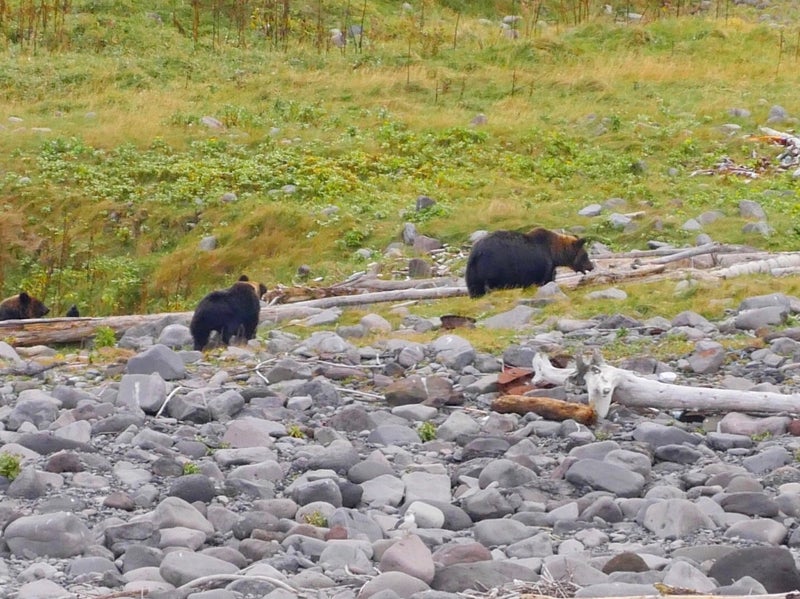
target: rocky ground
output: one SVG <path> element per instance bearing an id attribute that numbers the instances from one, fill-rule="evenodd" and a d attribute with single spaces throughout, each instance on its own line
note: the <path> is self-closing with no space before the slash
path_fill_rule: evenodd
<path id="1" fill-rule="evenodd" d="M 618 365 L 648 376 L 674 371 L 677 384 L 799 392 L 795 366 L 800 364 L 800 331 L 789 326 L 800 305 L 797 299 L 772 295 L 749 299 L 724 321 L 712 322 L 692 313 L 640 322 L 621 314 L 527 326 L 534 308 L 523 305 L 478 325 L 521 330 L 521 342 L 494 356 L 478 352 L 460 335 L 406 309 L 402 328 L 394 330 L 380 315 L 367 315 L 358 326 L 337 326 L 338 310 L 326 310 L 311 318 L 329 327 L 302 338 L 263 322 L 257 341 L 204 354 L 192 351 L 186 323 L 164 322 L 127 331 L 112 355 L 89 351 L 63 356 L 56 347 L 15 348 L 0 342 L 0 472 L 12 476 L 18 455 L 21 469 L 16 477 L 0 477 L 0 596 L 15 599 L 126 597 L 221 599 L 304 597 L 436 599 L 479 594 L 494 588 L 591 597 L 699 591 L 744 595 L 800 589 L 796 560 L 800 537 L 800 447 L 792 415 L 694 414 L 613 407 L 607 419 L 594 426 L 491 412 L 503 366 L 529 367 L 536 351 L 570 355 L 615 343 L 678 337 L 690 339 L 697 351 L 669 364 L 644 356 Z M 564 387 L 532 392 L 579 401 L 586 398 Z M 409 341 L 409 333 L 434 329 L 439 335 L 427 345 Z M 368 332 L 376 341 L 366 348 L 356 339 Z M 727 343 L 750 336 L 753 343 Z"/>

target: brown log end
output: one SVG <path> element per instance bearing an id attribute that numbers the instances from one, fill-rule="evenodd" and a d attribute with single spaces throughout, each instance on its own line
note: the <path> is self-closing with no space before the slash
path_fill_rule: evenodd
<path id="1" fill-rule="evenodd" d="M 547 397 L 533 397 L 517 395 L 504 395 L 495 399 L 492 403 L 492 410 L 502 413 L 516 413 L 522 415 L 532 412 L 537 414 L 546 419 L 560 421 L 572 419 L 582 424 L 591 425 L 597 421 L 597 415 L 594 409 L 590 406 L 582 404 L 569 402 Z"/>

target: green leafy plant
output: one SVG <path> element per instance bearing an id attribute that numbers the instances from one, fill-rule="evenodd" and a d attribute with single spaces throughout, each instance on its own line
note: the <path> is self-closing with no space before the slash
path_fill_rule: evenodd
<path id="1" fill-rule="evenodd" d="M 308 524 L 318 527 L 326 527 L 328 524 L 327 518 L 320 511 L 316 510 L 315 511 L 308 513 L 304 515 L 304 521 Z"/>
<path id="2" fill-rule="evenodd" d="M 21 469 L 21 457 L 18 455 L 5 452 L 0 453 L 0 475 L 10 480 L 14 480 L 20 473 Z"/>
<path id="3" fill-rule="evenodd" d="M 306 436 L 301 427 L 297 424 L 292 424 L 287 427 L 287 432 L 288 436 L 295 438 L 305 438 Z"/>
<path id="4" fill-rule="evenodd" d="M 417 430 L 420 438 L 423 442 L 431 441 L 435 439 L 437 434 L 437 428 L 435 424 L 429 421 L 427 421 L 420 424 Z"/>
<path id="5" fill-rule="evenodd" d="M 187 462 L 183 464 L 183 474 L 185 475 L 196 474 L 200 473 L 200 468 L 196 463 L 192 462 Z"/>
<path id="6" fill-rule="evenodd" d="M 763 431 L 759 433 L 754 433 L 749 436 L 755 442 L 760 442 L 768 440 L 772 438 L 772 433 L 769 431 Z"/>
<path id="7" fill-rule="evenodd" d="M 114 347 L 116 344 L 116 334 L 112 328 L 105 326 L 99 326 L 95 331 L 94 345 L 95 349 L 99 349 L 107 347 Z"/>

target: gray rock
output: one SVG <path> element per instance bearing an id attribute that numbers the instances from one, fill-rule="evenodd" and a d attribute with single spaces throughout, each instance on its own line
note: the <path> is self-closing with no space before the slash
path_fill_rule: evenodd
<path id="1" fill-rule="evenodd" d="M 489 548 L 516 543 L 530 537 L 535 534 L 536 530 L 516 520 L 504 518 L 502 519 L 487 519 L 477 522 L 473 527 L 473 533 L 476 541 Z"/>
<path id="2" fill-rule="evenodd" d="M 491 329 L 516 329 L 528 324 L 538 311 L 534 308 L 522 305 L 518 305 L 510 310 L 482 320 L 478 323 L 483 327 Z"/>
<path id="3" fill-rule="evenodd" d="M 369 443 L 387 446 L 391 445 L 402 446 L 421 442 L 420 436 L 416 430 L 409 426 L 403 425 L 388 424 L 386 425 L 380 425 L 371 431 L 367 440 Z"/>
<path id="4" fill-rule="evenodd" d="M 739 212 L 741 217 L 751 219 L 762 221 L 766 219 L 766 213 L 758 202 L 751 200 L 741 200 L 739 203 Z"/>
<path id="5" fill-rule="evenodd" d="M 335 507 L 342 507 L 342 495 L 341 490 L 334 480 L 325 477 L 325 479 L 315 480 L 302 484 L 293 487 L 291 494 L 291 499 L 301 506 L 312 503 L 321 502 L 327 503 Z"/>
<path id="6" fill-rule="evenodd" d="M 459 593 L 469 590 L 477 590 L 498 587 L 516 580 L 527 581 L 538 581 L 538 576 L 533 570 L 509 560 L 495 560 L 463 564 L 456 564 L 445 567 L 438 570 L 431 585 L 433 589 L 454 593 Z"/>
<path id="7" fill-rule="evenodd" d="M 213 499 L 216 494 L 216 490 L 212 480 L 208 476 L 201 474 L 189 474 L 184 476 L 179 477 L 173 481 L 169 488 L 168 495 L 180 498 L 189 503 L 199 502 L 208 503 Z"/>
<path id="8" fill-rule="evenodd" d="M 397 597 L 403 598 L 408 598 L 417 593 L 429 590 L 430 587 L 423 581 L 402 572 L 393 571 L 379 574 L 363 585 L 357 595 L 355 599 L 368 599 L 374 596 L 379 599 L 378 595 L 386 591 L 393 591 Z"/>
<path id="9" fill-rule="evenodd" d="M 322 407 L 332 407 L 341 405 L 343 400 L 335 385 L 323 377 L 317 377 L 309 381 L 300 384 L 289 392 L 289 397 L 304 396 L 311 396 L 315 406 Z"/>
<path id="10" fill-rule="evenodd" d="M 380 572 L 402 572 L 429 584 L 433 581 L 435 570 L 434 562 L 430 550 L 417 535 L 412 534 L 402 538 L 383 553 L 379 563 Z"/>
<path id="11" fill-rule="evenodd" d="M 653 532 L 660 538 L 682 538 L 700 529 L 712 529 L 716 528 L 712 520 L 707 516 L 692 502 L 682 499 L 669 499 L 657 502 L 649 506 L 644 513 L 643 526 Z"/>
<path id="12" fill-rule="evenodd" d="M 687 588 L 702 593 L 711 592 L 717 587 L 716 583 L 704 574 L 697 568 L 685 561 L 675 561 L 670 565 L 666 571 L 662 583 L 674 587 Z"/>
<path id="13" fill-rule="evenodd" d="M 755 455 L 747 457 L 742 460 L 742 465 L 750 472 L 757 474 L 763 474 L 774 470 L 793 461 L 793 457 L 785 448 L 777 446 L 769 447 Z"/>
<path id="14" fill-rule="evenodd" d="M 454 441 L 460 438 L 479 433 L 480 427 L 474 419 L 464 412 L 458 411 L 453 411 L 447 418 L 437 429 L 436 437 L 446 441 Z"/>
<path id="15" fill-rule="evenodd" d="M 620 497 L 634 497 L 639 496 L 645 486 L 645 479 L 641 474 L 627 470 L 614 464 L 594 459 L 583 459 L 575 462 L 567 471 L 565 476 L 566 480 L 579 487 L 586 486 L 596 490 L 608 491 Z"/>
<path id="16" fill-rule="evenodd" d="M 633 431 L 633 438 L 649 445 L 654 449 L 662 445 L 679 444 L 687 443 L 692 445 L 696 445 L 702 440 L 698 436 L 687 432 L 675 426 L 667 426 L 653 422 L 646 421 L 639 424 Z"/>
<path id="17" fill-rule="evenodd" d="M 788 308 L 784 306 L 765 306 L 767 307 L 757 308 L 741 311 L 734 317 L 734 325 L 737 329 L 746 330 L 756 330 L 762 327 L 779 325 L 785 323 L 789 314 Z"/>
<path id="18" fill-rule="evenodd" d="M 728 585 L 733 584 L 744 576 L 748 576 L 762 584 L 768 593 L 788 592 L 800 588 L 800 575 L 794 561 L 791 552 L 784 548 L 770 547 L 748 547 L 735 550 L 716 560 L 707 574 L 717 580 L 720 585 Z"/>
<path id="19" fill-rule="evenodd" d="M 175 586 L 180 586 L 202 577 L 217 574 L 232 574 L 237 573 L 239 569 L 233 564 L 211 556 L 184 550 L 178 550 L 167 554 L 159 567 L 159 572 L 164 580 Z"/>
<path id="20" fill-rule="evenodd" d="M 406 245 L 413 245 L 416 238 L 418 234 L 416 228 L 416 226 L 412 223 L 405 223 L 403 227 L 402 235 L 403 243 Z"/>
<path id="21" fill-rule="evenodd" d="M 603 206 L 599 204 L 590 204 L 579 210 L 578 213 L 580 216 L 591 217 L 595 217 L 600 215 L 603 211 Z"/>
<path id="22" fill-rule="evenodd" d="M 695 352 L 687 358 L 689 368 L 694 372 L 698 374 L 705 374 L 717 372 L 725 360 L 726 352 L 723 346 L 718 342 L 707 340 L 702 340 L 697 343 L 695 347 Z"/>
<path id="23" fill-rule="evenodd" d="M 514 509 L 509 500 L 501 494 L 497 488 L 493 487 L 477 491 L 463 498 L 461 503 L 464 510 L 473 521 L 478 521 L 491 518 L 502 518 L 514 512 Z"/>
<path id="24" fill-rule="evenodd" d="M 67 558 L 81 554 L 93 541 L 91 533 L 82 520 L 73 514 L 62 512 L 40 515 L 23 516 L 14 520 L 4 529 L 4 540 L 13 555 L 27 557 L 36 557 Z"/>
<path id="25" fill-rule="evenodd" d="M 436 360 L 448 368 L 459 371 L 468 365 L 472 363 L 475 358 L 476 352 L 470 343 L 466 340 L 456 335 L 443 335 L 434 340 L 430 347 L 434 354 Z"/>
<path id="26" fill-rule="evenodd" d="M 789 117 L 788 111 L 783 107 L 779 105 L 774 105 L 770 107 L 770 108 L 767 120 L 767 123 L 778 123 L 786 121 Z"/>
<path id="27" fill-rule="evenodd" d="M 490 462 L 481 471 L 478 481 L 481 488 L 485 488 L 492 484 L 496 484 L 502 489 L 524 486 L 533 482 L 538 478 L 536 472 L 526 467 L 511 460 L 505 459 L 498 459 Z"/>
<path id="28" fill-rule="evenodd" d="M 413 279 L 420 279 L 429 278 L 432 276 L 433 272 L 432 266 L 425 260 L 420 258 L 413 258 L 408 261 L 408 275 Z"/>
<path id="29" fill-rule="evenodd" d="M 64 587 L 51 580 L 43 579 L 33 581 L 23 584 L 15 595 L 17 599 L 57 599 L 72 596 Z"/>
<path id="30" fill-rule="evenodd" d="M 718 430 L 723 434 L 734 435 L 738 437 L 745 436 L 751 442 L 747 445 L 744 441 L 740 441 L 741 446 L 750 447 L 753 443 L 750 437 L 755 435 L 760 436 L 766 435 L 773 436 L 780 436 L 787 432 L 791 419 L 784 416 L 776 416 L 759 418 L 750 416 L 739 412 L 729 412 L 719 421 Z"/>
<path id="31" fill-rule="evenodd" d="M 401 502 L 404 496 L 405 486 L 401 480 L 392 474 L 379 475 L 361 483 L 363 491 L 362 500 L 368 505 L 373 505 L 378 506 L 383 505 L 398 506 Z"/>
<path id="32" fill-rule="evenodd" d="M 772 545 L 779 545 L 784 542 L 788 533 L 788 529 L 782 524 L 771 519 L 757 518 L 756 519 L 739 521 L 732 524 L 725 532 L 725 537 L 762 543 Z"/>
<path id="33" fill-rule="evenodd" d="M 703 455 L 701 452 L 684 445 L 668 444 L 659 446 L 655 450 L 655 457 L 662 461 L 674 462 L 682 464 L 692 464 L 698 461 Z"/>
<path id="34" fill-rule="evenodd" d="M 450 479 L 448 475 L 444 473 L 427 472 L 421 471 L 413 471 L 403 474 L 402 479 L 405 486 L 405 499 L 408 504 L 414 501 L 442 502 L 449 503 L 452 499 L 451 494 Z"/>
<path id="35" fill-rule="evenodd" d="M 184 347 L 188 347 L 193 345 L 193 339 L 189 327 L 183 324 L 169 324 L 162 330 L 155 343 L 161 344 L 173 349 L 178 349 Z"/>
<path id="36" fill-rule="evenodd" d="M 543 567 L 545 567 L 554 580 L 569 580 L 580 586 L 586 586 L 605 583 L 609 579 L 608 575 L 588 564 L 585 560 L 578 556 L 560 555 L 556 555 L 545 558 Z"/>
<path id="37" fill-rule="evenodd" d="M 218 247 L 218 241 L 216 236 L 211 235 L 203 237 L 198 244 L 198 248 L 202 251 L 212 251 Z"/>
<path id="38" fill-rule="evenodd" d="M 166 382 L 157 372 L 152 374 L 127 374 L 122 376 L 115 404 L 136 410 L 140 409 L 149 414 L 155 414 L 162 406 L 167 396 Z"/>
<path id="39" fill-rule="evenodd" d="M 17 477 L 11 482 L 5 493 L 10 497 L 34 500 L 44 496 L 48 490 L 46 481 L 43 473 L 39 473 L 33 466 L 25 466 L 21 471 Z"/>
<path id="40" fill-rule="evenodd" d="M 4 419 L 7 430 L 17 431 L 25 423 L 29 423 L 39 429 L 45 428 L 54 422 L 58 417 L 61 402 L 55 398 L 38 389 L 26 389 L 20 392 L 13 407 Z"/>
<path id="41" fill-rule="evenodd" d="M 651 584 L 643 584 L 619 582 L 605 582 L 586 586 L 576 591 L 575 596 L 577 598 L 623 597 L 630 596 L 646 596 L 659 594 L 657 588 Z"/>
<path id="42" fill-rule="evenodd" d="M 157 373 L 165 380 L 173 380 L 185 378 L 186 372 L 186 367 L 179 355 L 165 345 L 157 344 L 136 355 L 129 359 L 126 370 L 128 374 L 141 374 L 146 375 Z"/>

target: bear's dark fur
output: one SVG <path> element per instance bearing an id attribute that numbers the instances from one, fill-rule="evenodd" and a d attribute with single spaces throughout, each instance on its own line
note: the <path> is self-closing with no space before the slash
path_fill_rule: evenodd
<path id="1" fill-rule="evenodd" d="M 0 320 L 23 319 L 29 319 L 40 318 L 44 316 L 49 312 L 49 308 L 40 300 L 31 296 L 24 291 L 19 294 L 8 298 L 0 302 Z"/>
<path id="2" fill-rule="evenodd" d="M 80 317 L 80 314 L 78 309 L 76 305 L 73 304 L 66 313 L 65 315 L 66 317 L 75 318 Z"/>
<path id="3" fill-rule="evenodd" d="M 501 230 L 490 233 L 475 243 L 469 256 L 466 271 L 466 282 L 470 297 L 477 298 L 494 289 L 513 288 L 523 288 L 533 285 L 540 286 L 555 280 L 556 266 L 568 266 L 577 272 L 592 271 L 594 267 L 584 247 L 587 239 L 564 235 L 542 228 L 537 228 L 527 233 Z"/>
<path id="4" fill-rule="evenodd" d="M 194 350 L 202 350 L 207 345 L 212 331 L 217 331 L 223 343 L 228 344 L 232 336 L 243 337 L 248 340 L 253 338 L 259 321 L 260 305 L 260 298 L 267 290 L 264 285 L 250 282 L 246 275 L 242 275 L 239 280 L 227 289 L 214 291 L 205 296 L 199 303 L 193 315 L 190 325 L 190 329 L 194 342 Z"/>

